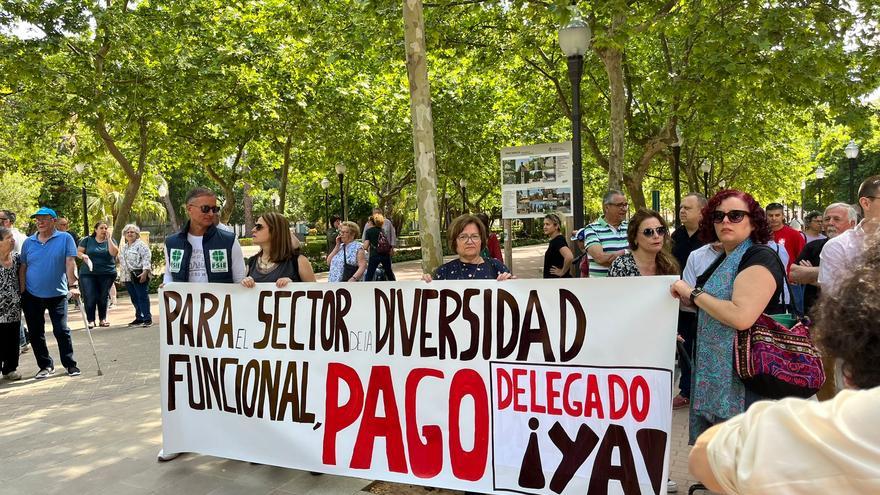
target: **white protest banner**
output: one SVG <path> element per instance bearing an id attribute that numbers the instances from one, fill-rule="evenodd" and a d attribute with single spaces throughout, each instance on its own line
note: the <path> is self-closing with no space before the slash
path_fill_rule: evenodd
<path id="1" fill-rule="evenodd" d="M 338 284 L 292 284 L 282 290 L 265 283 L 251 289 L 225 284 L 167 284 L 161 294 L 161 384 L 164 453 L 193 452 L 305 470 L 489 493 L 626 494 L 665 493 L 670 445 L 671 399 L 677 304 L 667 291 L 675 276 L 604 279 L 360 283 Z"/>

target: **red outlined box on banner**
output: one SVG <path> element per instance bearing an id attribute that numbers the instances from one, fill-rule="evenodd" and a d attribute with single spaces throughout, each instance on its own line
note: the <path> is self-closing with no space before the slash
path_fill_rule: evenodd
<path id="1" fill-rule="evenodd" d="M 609 367 L 491 362 L 490 369 L 493 469 L 493 486 L 496 491 L 530 494 L 537 493 L 583 494 L 588 493 L 623 493 L 632 490 L 642 493 L 660 493 L 665 490 L 672 413 L 671 404 L 672 370 L 656 368 Z"/>

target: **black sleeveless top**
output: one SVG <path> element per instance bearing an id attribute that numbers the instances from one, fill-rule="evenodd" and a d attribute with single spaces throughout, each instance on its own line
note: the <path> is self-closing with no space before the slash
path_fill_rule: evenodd
<path id="1" fill-rule="evenodd" d="M 298 259 L 301 254 L 295 254 L 292 258 L 278 263 L 276 267 L 271 271 L 265 274 L 260 272 L 257 268 L 258 255 L 249 258 L 248 269 L 248 274 L 256 283 L 275 282 L 281 278 L 289 278 L 294 282 L 300 282 L 298 267 Z"/>

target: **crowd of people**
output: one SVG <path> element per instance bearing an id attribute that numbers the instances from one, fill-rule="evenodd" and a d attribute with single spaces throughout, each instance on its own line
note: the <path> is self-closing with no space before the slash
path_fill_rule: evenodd
<path id="1" fill-rule="evenodd" d="M 780 483 L 825 482 L 829 480 L 876 488 L 880 474 L 876 464 L 867 467 L 858 461 L 877 452 L 880 442 L 873 431 L 855 439 L 856 425 L 880 399 L 880 362 L 876 355 L 880 339 L 878 281 L 880 217 L 880 176 L 872 176 L 860 185 L 857 204 L 832 203 L 822 212 L 805 213 L 802 231 L 786 225 L 783 205 L 774 202 L 762 208 L 749 193 L 731 189 L 719 191 L 711 199 L 693 192 L 680 199 L 680 226 L 673 231 L 661 214 L 641 207 L 627 220 L 629 205 L 623 192 L 609 191 L 603 198 L 603 215 L 566 238 L 562 219 L 556 214 L 545 215 L 542 228 L 550 241 L 544 257 L 543 278 L 596 277 L 678 276 L 669 293 L 680 302 L 678 325 L 681 378 L 672 408 L 689 408 L 689 441 L 696 445 L 691 457 L 693 472 L 711 488 L 731 493 L 756 493 Z M 67 296 L 82 293 L 89 327 L 106 326 L 109 291 L 118 277 L 126 286 L 136 312 L 132 326 L 152 326 L 148 290 L 152 260 L 136 224 L 124 226 L 122 247 L 116 245 L 105 222 L 97 222 L 92 233 L 78 241 L 54 211 L 44 206 L 32 215 L 38 230 L 29 238 L 14 228 L 15 213 L 0 210 L 0 322 L 2 373 L 6 380 L 22 379 L 17 369 L 25 326 L 39 369 L 36 380 L 53 375 L 55 364 L 46 346 L 44 314 L 48 311 L 62 364 L 71 377 L 79 374 L 67 321 Z M 166 237 L 164 283 L 236 283 L 249 288 L 267 282 L 283 287 L 296 282 L 315 282 L 315 275 L 283 215 L 271 211 L 258 216 L 251 234 L 260 251 L 246 262 L 236 235 L 218 225 L 217 195 L 211 190 L 197 187 L 184 201 L 188 219 L 180 231 Z M 751 327 L 763 315 L 792 319 L 805 315 L 814 317 L 824 350 L 827 381 L 818 396 L 822 403 L 791 399 L 773 403 L 739 379 L 734 368 L 734 334 Z M 334 217 L 328 235 L 329 282 L 374 281 L 381 270 L 385 280 L 396 280 L 390 260 L 398 240 L 393 225 L 377 208 L 362 231 L 357 224 Z M 422 277 L 423 281 L 477 279 L 503 281 L 512 278 L 486 216 L 465 214 L 455 219 L 448 228 L 448 245 L 455 258 Z M 830 462 L 835 467 L 809 475 L 780 468 L 771 472 L 787 445 L 814 463 Z M 808 446 L 799 431 L 813 424 L 824 424 L 810 433 L 830 435 L 831 448 Z M 671 480 L 667 490 L 677 490 Z M 838 393 L 845 388 L 860 391 Z"/>

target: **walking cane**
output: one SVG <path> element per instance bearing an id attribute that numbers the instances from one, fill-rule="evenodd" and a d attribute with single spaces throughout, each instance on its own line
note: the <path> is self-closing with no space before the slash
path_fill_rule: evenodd
<path id="1" fill-rule="evenodd" d="M 90 330 L 87 316 L 85 310 L 84 302 L 81 296 L 82 295 L 76 296 L 80 299 L 79 303 L 80 311 L 83 321 L 93 353 L 97 366 L 97 376 L 103 376 L 103 375 L 97 355 L 96 350 Z"/>

